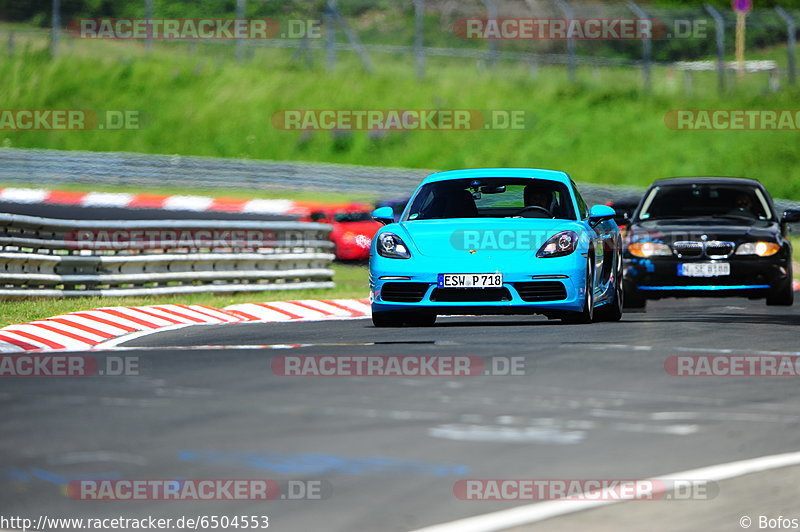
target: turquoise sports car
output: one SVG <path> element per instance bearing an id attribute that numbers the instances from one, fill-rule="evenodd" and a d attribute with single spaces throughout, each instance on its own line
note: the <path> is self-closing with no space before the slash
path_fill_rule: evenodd
<path id="1" fill-rule="evenodd" d="M 373 239 L 370 252 L 370 293 L 373 324 L 378 327 L 433 326 L 438 315 L 470 314 L 543 314 L 549 318 L 576 323 L 621 320 L 623 301 L 621 239 L 612 208 L 601 204 L 588 209 L 571 177 L 560 171 L 526 168 L 488 168 L 449 171 L 431 174 L 419 185 L 396 224 L 390 207 L 380 207 L 373 212 L 373 217 L 384 225 Z"/>

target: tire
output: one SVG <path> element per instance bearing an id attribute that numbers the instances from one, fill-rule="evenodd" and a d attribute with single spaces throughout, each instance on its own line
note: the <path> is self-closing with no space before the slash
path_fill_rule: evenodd
<path id="1" fill-rule="evenodd" d="M 403 327 L 403 316 L 397 313 L 385 312 L 372 312 L 372 321 L 374 326 L 379 328 L 398 327 Z"/>
<path id="2" fill-rule="evenodd" d="M 623 305 L 625 309 L 645 309 L 647 304 L 647 298 L 637 290 L 632 288 L 624 289 Z"/>
<path id="3" fill-rule="evenodd" d="M 595 321 L 599 321 L 616 322 L 621 320 L 624 306 L 624 290 L 622 286 L 621 277 L 617 276 L 615 281 L 614 292 L 614 296 L 612 301 L 601 307 L 595 312 Z"/>
<path id="4" fill-rule="evenodd" d="M 767 296 L 766 303 L 769 306 L 792 306 L 794 301 L 794 294 L 791 277 L 790 280 L 782 287 L 773 291 Z"/>
<path id="5" fill-rule="evenodd" d="M 594 322 L 594 285 L 593 280 L 594 274 L 593 259 L 590 255 L 587 265 L 586 290 L 585 290 L 583 310 L 576 312 L 571 312 L 562 317 L 562 322 L 572 324 L 588 324 Z"/>

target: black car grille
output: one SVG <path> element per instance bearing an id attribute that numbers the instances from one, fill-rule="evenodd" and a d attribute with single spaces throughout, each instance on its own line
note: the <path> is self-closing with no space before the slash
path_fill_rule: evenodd
<path id="1" fill-rule="evenodd" d="M 446 302 L 486 302 L 511 301 L 511 295 L 507 288 L 502 288 L 437 288 L 433 290 L 431 297 L 431 301 Z"/>
<path id="2" fill-rule="evenodd" d="M 734 244 L 730 242 L 709 241 L 711 242 L 706 242 L 705 251 L 707 257 L 712 258 L 727 258 L 734 250 Z"/>
<path id="3" fill-rule="evenodd" d="M 529 302 L 556 301 L 566 299 L 567 295 L 566 289 L 563 283 L 558 281 L 541 281 L 537 282 L 524 282 L 514 283 L 514 286 L 522 300 Z"/>
<path id="4" fill-rule="evenodd" d="M 678 258 L 702 258 L 702 257 L 715 259 L 726 258 L 733 253 L 735 246 L 734 242 L 720 241 L 679 241 L 672 244 L 672 248 Z"/>
<path id="5" fill-rule="evenodd" d="M 429 286 L 429 283 L 405 282 L 392 282 L 384 284 L 381 290 L 381 298 L 383 301 L 402 302 L 418 302 L 422 300 Z"/>
<path id="6" fill-rule="evenodd" d="M 695 258 L 702 257 L 703 253 L 703 244 L 700 242 L 682 241 L 673 243 L 672 246 L 674 253 L 680 258 Z"/>

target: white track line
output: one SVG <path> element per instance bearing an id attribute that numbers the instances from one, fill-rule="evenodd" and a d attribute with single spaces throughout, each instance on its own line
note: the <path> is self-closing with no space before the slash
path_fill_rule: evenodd
<path id="1" fill-rule="evenodd" d="M 622 500 L 555 500 L 527 505 L 418 529 L 413 532 L 489 532 L 500 531 L 519 526 L 540 522 L 552 518 L 626 501 Z M 755 473 L 786 467 L 800 465 L 800 452 L 791 452 L 720 464 L 666 475 L 654 478 L 653 481 L 664 481 L 669 479 L 719 481 Z"/>

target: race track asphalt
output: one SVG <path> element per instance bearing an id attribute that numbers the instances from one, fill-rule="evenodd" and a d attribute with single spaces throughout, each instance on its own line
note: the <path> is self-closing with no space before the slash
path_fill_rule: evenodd
<path id="1" fill-rule="evenodd" d="M 138 357 L 139 375 L 74 378 L 5 378 L 0 386 L 0 497 L 3 515 L 74 517 L 172 517 L 206 515 L 269 515 L 272 531 L 401 531 L 516 506 L 522 502 L 461 501 L 452 494 L 455 481 L 466 478 L 644 478 L 708 465 L 795 450 L 800 446 L 800 388 L 792 377 L 674 377 L 664 371 L 665 358 L 676 354 L 798 352 L 800 308 L 766 307 L 762 301 L 693 299 L 651 302 L 646 313 L 627 313 L 622 322 L 566 326 L 537 317 L 445 317 L 433 328 L 376 329 L 366 320 L 191 327 L 145 336 L 122 345 L 126 349 L 91 353 L 104 368 L 106 357 Z M 323 500 L 225 501 L 207 502 L 167 501 L 105 502 L 72 500 L 62 486 L 76 478 L 148 479 L 257 478 L 324 481 L 329 497 Z M 464 377 L 285 377 L 271 371 L 272 360 L 289 355 L 474 355 L 490 366 L 492 357 L 522 357 L 525 374 Z M 638 529 L 660 530 L 656 523 Z M 739 529 L 733 521 L 723 529 Z"/>

